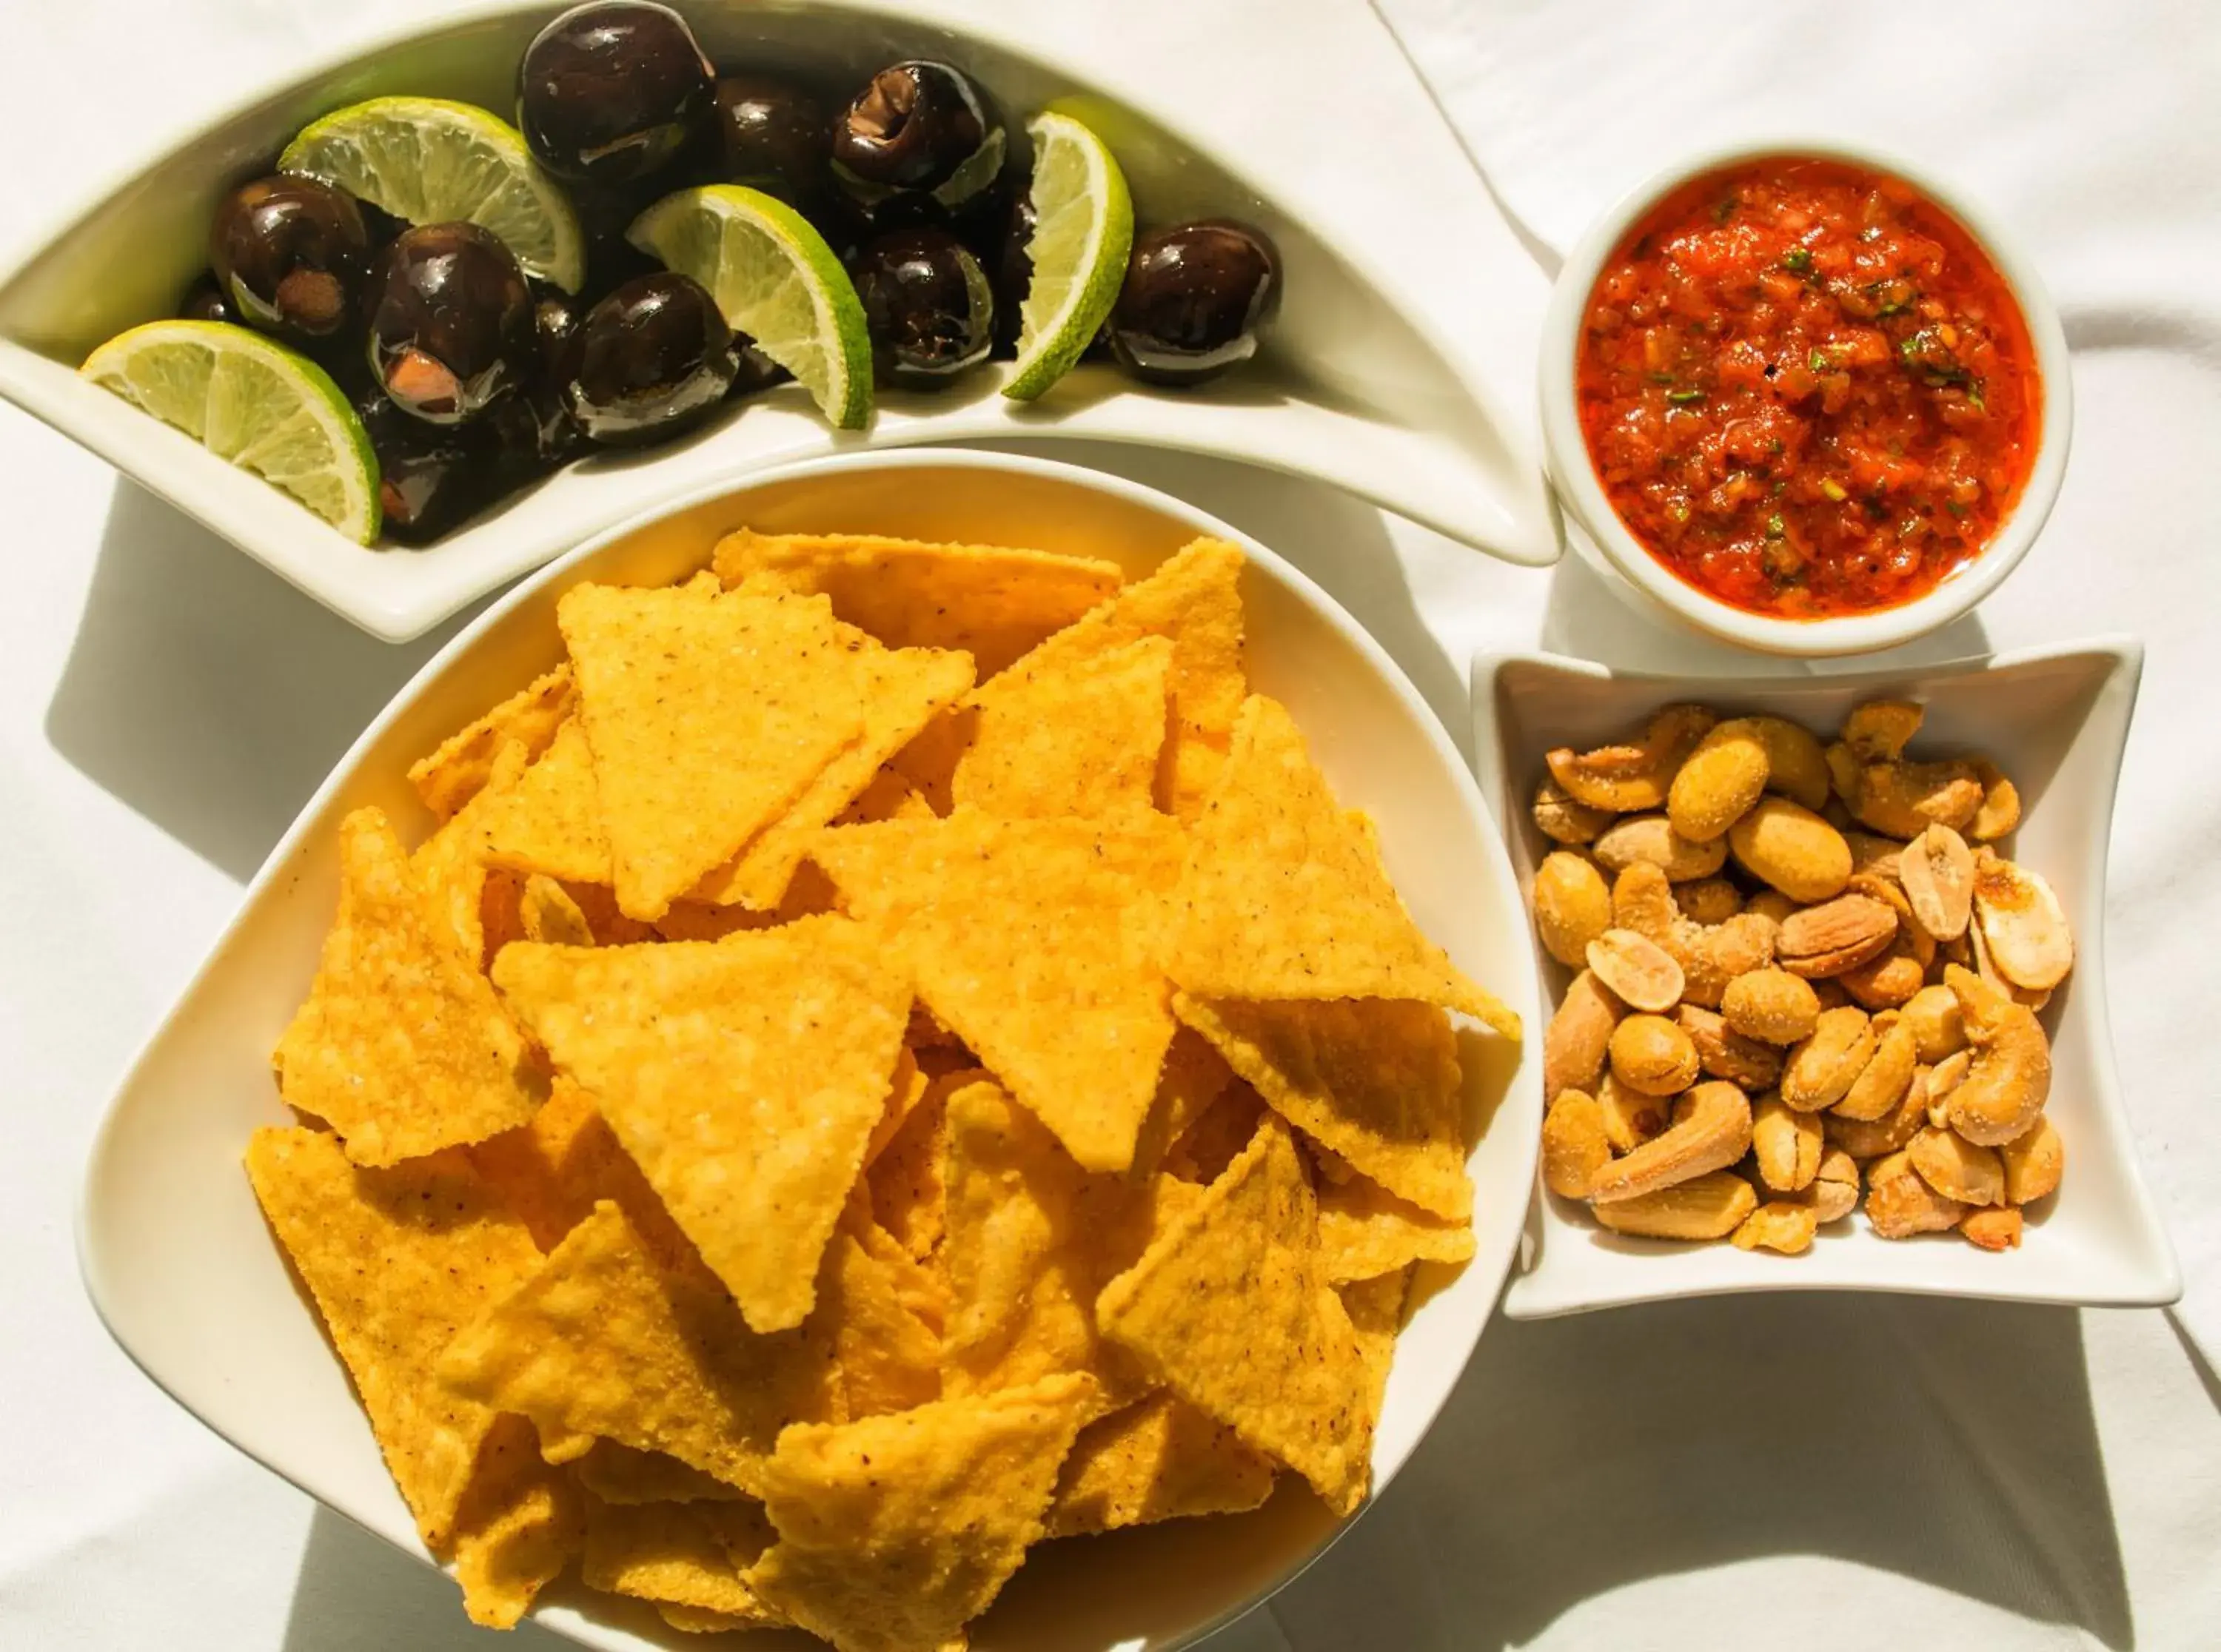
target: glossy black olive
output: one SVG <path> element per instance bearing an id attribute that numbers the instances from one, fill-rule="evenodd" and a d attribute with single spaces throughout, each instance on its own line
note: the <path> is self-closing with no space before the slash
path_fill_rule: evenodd
<path id="1" fill-rule="evenodd" d="M 911 59 L 880 71 L 835 120 L 832 134 L 833 172 L 860 199 L 871 202 L 891 191 L 930 192 L 943 207 L 954 209 L 994 182 L 1002 167 L 1006 137 L 992 103 L 967 77 L 947 64 Z"/>
<path id="2" fill-rule="evenodd" d="M 1279 257 L 1270 240 L 1254 228 L 1227 221 L 1205 221 L 1151 233 L 1136 240 L 1109 327 L 1113 351 L 1123 367 L 1147 382 L 1172 385 L 1195 383 L 1211 377 L 1255 353 L 1255 331 L 1277 308 L 1279 285 Z"/>
<path id="3" fill-rule="evenodd" d="M 316 179 L 295 175 L 276 175 L 251 181 L 235 190 L 218 206 L 209 238 L 210 263 L 237 316 L 259 327 L 301 342 L 332 337 L 351 322 L 371 261 L 371 240 L 353 197 Z"/>
<path id="4" fill-rule="evenodd" d="M 1014 352 L 1021 321 L 1021 307 L 1031 284 L 1033 266 L 1029 250 L 1037 221 L 1028 181 L 1021 178 L 1011 196 L 997 256 L 991 265 L 996 308 L 994 343 L 998 352 Z"/>
<path id="5" fill-rule="evenodd" d="M 502 488 L 498 446 L 487 425 L 434 425 L 410 415 L 374 389 L 356 403 L 380 469 L 379 491 L 385 534 L 404 542 L 418 543 L 439 537 L 491 502 Z"/>
<path id="6" fill-rule="evenodd" d="M 181 319 L 235 323 L 240 319 L 212 274 L 205 273 L 196 279 L 179 302 L 177 314 Z"/>
<path id="7" fill-rule="evenodd" d="M 877 375 L 881 381 L 927 390 L 945 387 L 955 375 L 985 359 L 991 347 L 995 303 L 988 281 L 971 252 L 948 230 L 925 228 L 895 232 L 866 244 L 850 267 L 872 339 Z"/>
<path id="8" fill-rule="evenodd" d="M 689 277 L 666 271 L 629 280 L 590 310 L 565 352 L 563 400 L 572 418 L 591 440 L 608 445 L 644 445 L 673 435 L 701 421 L 723 399 L 736 373 L 733 335 L 709 292 Z"/>
<path id="9" fill-rule="evenodd" d="M 710 117 L 714 97 L 714 74 L 685 22 L 672 9 L 636 0 L 610 0 L 574 8 L 547 24 L 527 47 L 518 71 L 518 123 L 534 154 L 550 172 L 566 180 L 623 184 L 659 172 L 684 153 Z"/>
<path id="10" fill-rule="evenodd" d="M 466 421 L 528 379 L 535 357 L 535 307 L 525 276 L 503 241 L 471 223 L 416 226 L 399 235 L 382 253 L 367 292 L 370 366 L 387 396 L 414 415 L 439 424 Z"/>
<path id="11" fill-rule="evenodd" d="M 505 416 L 506 408 L 498 404 L 494 410 L 497 427 L 508 449 L 510 469 L 527 477 L 556 467 L 586 449 L 586 439 L 572 417 L 564 394 L 570 352 L 582 323 L 582 307 L 567 295 L 548 290 L 539 298 L 535 309 L 535 361 L 519 402 L 526 417 Z"/>
<path id="12" fill-rule="evenodd" d="M 822 102 L 810 91 L 789 81 L 766 75 L 745 74 L 720 78 L 715 89 L 721 179 L 766 191 L 801 209 L 816 204 L 830 190 L 827 113 Z"/>
<path id="13" fill-rule="evenodd" d="M 792 378 L 792 373 L 764 353 L 749 335 L 736 331 L 734 334 L 733 350 L 736 371 L 728 395 L 729 399 L 741 398 Z"/>

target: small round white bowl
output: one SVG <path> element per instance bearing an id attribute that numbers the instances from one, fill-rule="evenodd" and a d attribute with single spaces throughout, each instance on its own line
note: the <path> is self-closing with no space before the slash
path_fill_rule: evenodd
<path id="1" fill-rule="evenodd" d="M 1901 158 L 1829 140 L 1790 138 L 1716 146 L 1685 158 L 1636 188 L 1593 222 L 1561 268 L 1545 316 L 1538 377 L 1547 471 L 1559 498 L 1614 569 L 1656 608 L 1680 621 L 1727 641 L 1771 654 L 1806 658 L 1840 656 L 1891 648 L 1934 632 L 1972 609 L 2007 577 L 2027 552 L 2049 516 L 2062 480 L 2072 435 L 2072 397 L 2068 348 L 2058 313 L 2027 257 L 1991 218 L 1945 182 Z M 1791 620 L 1754 614 L 1717 600 L 1677 577 L 1628 530 L 1604 493 L 1580 427 L 1575 390 L 1575 361 L 1589 296 L 1606 260 L 1630 227 L 1668 192 L 1707 172 L 1774 155 L 1836 160 L 1892 175 L 1912 185 L 1960 222 L 1988 254 L 2012 290 L 2024 313 L 2040 379 L 2041 429 L 2030 473 L 2018 501 L 1989 544 L 1924 595 L 1897 608 L 1814 620 Z"/>

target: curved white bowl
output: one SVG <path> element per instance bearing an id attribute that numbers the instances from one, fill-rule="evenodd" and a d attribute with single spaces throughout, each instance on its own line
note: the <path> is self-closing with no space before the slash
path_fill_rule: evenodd
<path id="1" fill-rule="evenodd" d="M 1560 268 L 1543 324 L 1539 380 L 1546 467 L 1561 499 L 1609 563 L 1655 609 L 1688 627 L 1761 652 L 1798 658 L 1836 657 L 1891 648 L 1935 632 L 1971 610 L 2017 568 L 2047 521 L 2061 486 L 2072 439 L 2072 385 L 2068 348 L 2058 312 L 2030 261 L 1997 221 L 1927 169 L 1867 146 L 1793 137 L 1741 140 L 1699 152 L 1636 186 L 1592 224 Z M 1727 604 L 1677 577 L 1626 528 L 1603 491 L 1580 428 L 1574 386 L 1575 361 L 1589 296 L 1605 261 L 1630 228 L 1669 191 L 1708 171 L 1776 154 L 1835 159 L 1900 178 L 1943 206 L 1986 251 L 2020 302 L 2034 351 L 2043 404 L 2038 446 L 2023 494 L 1989 544 L 1923 597 L 1895 608 L 1806 621 L 1758 614 Z"/>
<path id="2" fill-rule="evenodd" d="M 103 1118 L 86 1175 L 78 1236 L 87 1290 L 112 1334 L 149 1376 L 217 1432 L 303 1489 L 411 1554 L 423 1554 L 347 1382 L 260 1219 L 240 1162 L 250 1131 L 284 1119 L 267 1055 L 307 989 L 336 896 L 334 828 L 347 809 L 378 803 L 410 835 L 430 826 L 404 775 L 409 761 L 560 656 L 553 608 L 562 590 L 585 577 L 669 581 L 704 564 L 719 534 L 743 523 L 771 531 L 859 531 L 1020 544 L 1115 558 L 1137 575 L 1200 533 L 1243 546 L 1251 681 L 1290 706 L 1342 800 L 1373 814 L 1397 886 L 1427 932 L 1536 1028 L 1535 978 L 1518 889 L 1479 789 L 1446 733 L 1381 648 L 1304 575 L 1237 531 L 1155 490 L 1072 466 L 996 454 L 912 452 L 810 462 L 745 482 L 710 484 L 582 547 L 510 593 L 434 658 L 362 736 L 289 831 L 250 887 L 240 913 L 139 1058 Z M 1282 1586 L 1322 1552 L 1344 1526 L 1286 1475 L 1267 1508 L 1240 1518 L 1184 1521 L 1038 1549 L 975 1635 L 981 1652 L 1091 1652 L 1183 1646 Z M 1478 1253 L 1461 1270 L 1430 1269 L 1398 1349 L 1373 1456 L 1377 1492 L 1414 1450 L 1463 1370 L 1510 1264 L 1534 1175 L 1541 1113 L 1536 1039 L 1516 1048 L 1469 1030 L 1465 1036 Z M 600 1649 L 689 1644 L 644 1609 L 572 1588 L 543 1601 L 537 1620 Z"/>
<path id="3" fill-rule="evenodd" d="M 1543 566 L 1560 549 L 1530 421 L 1533 345 L 1544 286 L 1388 34 L 1362 7 L 1308 9 L 1288 28 L 1263 0 L 1195 9 L 1159 0 L 1017 9 L 986 0 L 823 0 L 684 5 L 711 54 L 856 78 L 901 55 L 947 55 L 972 68 L 1015 117 L 1058 98 L 1076 99 L 1116 146 L 1145 225 L 1216 212 L 1262 223 L 1284 252 L 1286 299 L 1264 353 L 1244 371 L 1193 392 L 1149 390 L 1104 366 L 1089 366 L 1030 407 L 998 396 L 1004 369 L 980 372 L 946 395 L 887 394 L 868 432 L 834 433 L 792 385 L 739 405 L 699 436 L 649 453 L 585 459 L 429 547 L 367 549 L 350 544 L 284 496 L 74 375 L 85 353 L 122 327 L 167 314 L 203 260 L 207 224 L 222 190 L 263 167 L 305 121 L 353 99 L 397 91 L 454 97 L 508 110 L 522 47 L 559 5 L 510 0 L 355 51 L 273 89 L 178 144 L 84 210 L 0 283 L 0 391 L 368 631 L 402 641 L 607 526 L 717 477 L 828 452 L 930 442 L 1058 436 L 1142 442 L 1223 455 L 1323 478 L 1509 560 Z M 1336 65 L 1336 115 L 1321 119 L 1309 94 L 1324 62 Z M 1236 57 L 1241 97 L 1224 95 Z"/>

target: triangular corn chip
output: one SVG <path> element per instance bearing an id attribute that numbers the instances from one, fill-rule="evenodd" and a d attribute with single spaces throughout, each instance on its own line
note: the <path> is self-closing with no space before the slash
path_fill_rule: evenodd
<path id="1" fill-rule="evenodd" d="M 829 916 L 723 940 L 585 950 L 515 944 L 497 960 L 494 980 L 559 1069 L 582 1084 L 710 1269 L 728 1286 L 754 1329 L 776 1332 L 799 1325 L 810 1310 L 820 1256 L 860 1171 L 866 1144 L 884 1109 L 910 1004 L 910 982 L 882 966 L 880 940 L 862 925 Z"/>
<path id="2" fill-rule="evenodd" d="M 1234 1078 L 1231 1069 L 1212 1045 L 1192 1028 L 1178 1027 L 1167 1051 L 1154 1098 L 1138 1139 L 1132 1172 L 1141 1176 L 1152 1173 L 1163 1163 L 1167 1153 L 1209 1110 Z"/>
<path id="3" fill-rule="evenodd" d="M 614 1204 L 604 1203 L 508 1296 L 496 1300 L 440 1355 L 437 1375 L 450 1395 L 529 1417 L 544 1437 L 591 1434 L 644 1451 L 659 1451 L 754 1493 L 780 1429 L 797 1419 L 831 1415 L 835 1393 L 828 1340 L 811 1329 L 760 1337 L 748 1329 L 725 1291 L 704 1273 L 674 1273 L 658 1266 Z"/>
<path id="4" fill-rule="evenodd" d="M 1154 806 L 1160 759 L 1167 736 L 1167 687 L 1174 646 L 1166 637 L 1150 636 L 1097 652 L 1064 652 L 1039 670 L 1010 671 L 982 686 L 972 701 L 978 719 L 973 739 L 956 764 L 952 780 L 952 801 L 1006 818 L 1099 815 Z"/>
<path id="5" fill-rule="evenodd" d="M 789 590 L 829 596 L 837 617 L 871 633 L 889 646 L 961 650 L 973 655 L 981 678 L 990 676 L 1116 592 L 1122 580 L 1118 564 L 1097 558 L 1005 547 L 935 543 L 867 535 L 760 534 L 743 528 L 718 542 L 713 564 L 728 586 L 738 586 L 754 576 L 769 575 Z"/>
<path id="6" fill-rule="evenodd" d="M 482 970 L 489 952 L 485 917 L 489 873 L 482 857 L 482 823 L 500 804 L 500 800 L 519 784 L 529 766 L 523 746 L 510 743 L 500 749 L 481 788 L 410 855 L 410 870 L 435 918 L 453 937 L 460 954 L 472 969 Z"/>
<path id="7" fill-rule="evenodd" d="M 768 1627 L 787 1621 L 760 1599 L 741 1575 L 773 1541 L 773 1529 L 760 1507 L 754 1503 L 713 1505 L 644 1504 L 614 1506 L 604 1502 L 588 1506 L 581 1579 L 591 1588 L 716 1613 L 733 1621 L 723 1627 Z"/>
<path id="8" fill-rule="evenodd" d="M 436 1356 L 458 1331 L 531 1275 L 540 1261 L 530 1237 L 458 1150 L 427 1155 L 391 1169 L 365 1169 L 348 1163 L 330 1135 L 303 1128 L 255 1131 L 245 1156 L 247 1172 L 266 1219 L 310 1294 L 360 1398 L 382 1454 L 429 1549 L 447 1553 L 483 1449 L 495 1428 L 497 1407 L 448 1393 L 435 1378 Z"/>
<path id="9" fill-rule="evenodd" d="M 963 1624 L 986 1608 L 1039 1537 L 1061 1461 L 1097 1401 L 1092 1381 L 1069 1374 L 1011 1388 L 838 1425 L 798 1425 L 785 1431 L 765 1478 L 765 1503 L 779 1539 L 748 1574 L 748 1585 L 764 1599 L 842 1652 L 919 1652 L 959 1643 Z"/>
<path id="10" fill-rule="evenodd" d="M 1472 1194 L 1462 1126 L 1461 1074 L 1453 1026 L 1443 1012 L 1432 1006 L 1389 999 L 1258 1004 L 1228 1001 L 1207 1001 L 1179 992 L 1173 1002 L 1180 1019 L 1203 1034 L 1276 1112 L 1397 1196 L 1452 1222 L 1470 1219 Z"/>
<path id="11" fill-rule="evenodd" d="M 1286 1125 L 1268 1114 L 1254 1141 L 1192 1206 L 1176 1217 L 1132 1269 L 1110 1282 L 1098 1300 L 1101 1332 L 1139 1357 L 1150 1374 L 1186 1400 L 1235 1430 L 1243 1442 L 1298 1470 L 1336 1513 L 1348 1513 L 1362 1499 L 1368 1477 L 1371 1436 L 1366 1399 L 1371 1380 L 1346 1312 L 1326 1279 L 1317 1246 L 1315 1204 L 1297 1147 Z"/>
<path id="12" fill-rule="evenodd" d="M 1393 997 L 1435 1003 L 1473 1013 L 1507 1038 L 1518 1037 L 1517 1017 L 1462 975 L 1411 920 L 1380 863 L 1369 826 L 1340 809 L 1286 709 L 1264 696 L 1252 696 L 1243 708 L 1229 762 L 1191 832 L 1186 862 L 1174 904 L 1184 919 L 1171 938 L 1167 972 L 1191 994 L 1216 998 L 1316 1000 Z"/>
<path id="13" fill-rule="evenodd" d="M 1474 1237 L 1468 1220 L 1448 1220 L 1395 1197 L 1369 1178 L 1357 1177 L 1338 1185 L 1330 1183 L 1318 1192 L 1318 1239 L 1328 1277 L 1334 1282 L 1367 1280 L 1402 1270 L 1409 1262 L 1422 1260 L 1453 1264 L 1468 1260 L 1474 1252 Z"/>
<path id="14" fill-rule="evenodd" d="M 878 1153 L 870 1155 L 865 1179 L 870 1208 L 878 1225 L 912 1258 L 923 1260 L 941 1244 L 944 1228 L 948 1131 L 944 1103 L 955 1088 L 983 1075 L 974 1069 L 932 1080 L 917 1071 L 913 1057 L 909 1078 L 898 1070 L 897 1082 L 923 1087 L 923 1093 Z"/>
<path id="15" fill-rule="evenodd" d="M 355 1163 L 379 1166 L 491 1136 L 528 1120 L 546 1094 L 526 1069 L 525 1043 L 472 960 L 466 962 L 445 923 L 430 912 L 391 828 L 375 807 L 348 814 L 340 827 L 340 896 L 337 917 L 326 938 L 311 994 L 285 1032 L 273 1057 L 286 1101 L 333 1125 Z"/>
<path id="16" fill-rule="evenodd" d="M 443 820 L 453 815 L 484 786 L 504 745 L 520 745 L 528 762 L 544 751 L 571 710 L 573 683 L 568 664 L 555 668 L 497 706 L 412 765 L 407 776 L 432 814 Z"/>
<path id="17" fill-rule="evenodd" d="M 652 1255 L 664 1267 L 675 1269 L 701 1267 L 698 1256 L 596 1107 L 593 1096 L 574 1080 L 560 1073 L 552 1081 L 548 1100 L 527 1125 L 472 1145 L 468 1150 L 479 1169 L 529 1228 L 541 1251 L 550 1251 L 604 1199 L 617 1204 Z"/>
<path id="18" fill-rule="evenodd" d="M 493 1630 L 514 1628 L 543 1588 L 582 1550 L 584 1539 L 582 1500 L 568 1477 L 541 1459 L 532 1424 L 518 1415 L 502 1414 L 481 1449 L 477 1469 L 457 1516 L 454 1567 L 471 1621 Z"/>
<path id="19" fill-rule="evenodd" d="M 829 1261 L 829 1313 L 847 1414 L 851 1419 L 905 1410 L 936 1400 L 942 1397 L 942 1338 L 904 1299 L 908 1278 L 892 1259 L 873 1255 L 858 1238 L 844 1231 L 835 1236 Z"/>
<path id="20" fill-rule="evenodd" d="M 1348 1315 L 1370 1379 L 1370 1418 L 1377 1424 L 1393 1357 L 1394 1347 L 1412 1270 L 1407 1266 L 1366 1279 L 1338 1284 L 1336 1289 Z"/>
<path id="21" fill-rule="evenodd" d="M 823 602 L 736 593 L 707 598 L 688 592 L 579 584 L 563 595 L 557 613 L 578 680 L 579 713 L 591 751 L 619 906 L 628 915 L 651 922 L 777 817 L 864 731 L 865 716 L 854 658 Z"/>
<path id="22" fill-rule="evenodd" d="M 566 721 L 517 784 L 486 812 L 480 824 L 481 853 L 488 865 L 587 884 L 609 885 L 612 875 L 610 846 L 604 826 L 592 757 L 581 724 L 575 717 Z"/>
<path id="23" fill-rule="evenodd" d="M 1088 1169 L 1123 1171 L 1131 1162 L 1139 1128 L 1152 1100 L 1172 1027 L 1165 981 L 1151 956 L 1178 853 L 1178 827 L 1161 815 L 1098 822 L 1067 820 L 1003 822 L 967 809 L 942 820 L 890 822 L 824 832 L 811 851 L 854 913 L 885 923 L 924 1001 Z"/>
<path id="24" fill-rule="evenodd" d="M 541 873 L 528 874 L 519 895 L 519 925 L 522 938 L 549 944 L 590 947 L 597 943 L 584 909 L 562 883 Z"/>
<path id="25" fill-rule="evenodd" d="M 1168 1392 L 1160 1392 L 1092 1423 L 1081 1431 L 1065 1462 L 1048 1521 L 1048 1536 L 1057 1537 L 1096 1533 L 1174 1518 L 1248 1511 L 1261 1505 L 1272 1491 L 1277 1467 L 1272 1459 L 1243 1444 L 1232 1430 Z"/>
<path id="26" fill-rule="evenodd" d="M 735 1501 L 748 1495 L 738 1487 L 705 1474 L 664 1453 L 639 1450 L 607 1439 L 595 1439 L 589 1449 L 574 1462 L 573 1471 L 581 1487 L 607 1504 L 631 1505 L 667 1502 Z"/>

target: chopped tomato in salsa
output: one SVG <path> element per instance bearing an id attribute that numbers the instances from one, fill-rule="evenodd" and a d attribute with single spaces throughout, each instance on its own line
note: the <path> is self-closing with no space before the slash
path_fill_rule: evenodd
<path id="1" fill-rule="evenodd" d="M 2026 323 L 2003 277 L 1964 228 L 1903 181 L 1833 161 L 1775 157 L 1694 179 L 1659 203 L 1614 251 L 1591 293 L 1577 358 L 1577 394 L 1584 435 L 1605 494 L 1623 521 L 1662 564 L 1687 583 L 1747 611 L 1802 619 L 1893 607 L 1917 598 L 1983 547 L 2018 499 L 2038 444 L 2042 396 Z"/>

